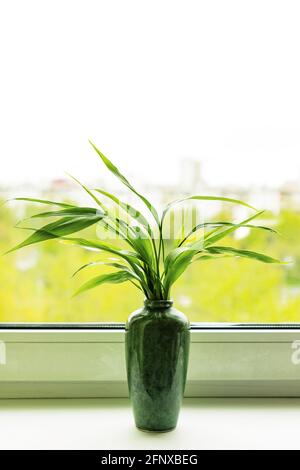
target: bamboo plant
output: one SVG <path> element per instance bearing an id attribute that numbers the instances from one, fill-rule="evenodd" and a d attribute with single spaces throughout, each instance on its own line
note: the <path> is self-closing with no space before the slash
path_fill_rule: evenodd
<path id="1" fill-rule="evenodd" d="M 276 259 L 258 252 L 221 245 L 218 243 L 241 227 L 271 232 L 275 232 L 272 228 L 260 225 L 253 225 L 252 221 L 263 214 L 245 202 L 232 198 L 201 195 L 192 195 L 169 203 L 160 215 L 148 199 L 133 187 L 128 180 L 118 169 L 91 141 L 92 146 L 108 170 L 124 184 L 146 207 L 149 214 L 148 219 L 133 206 L 121 200 L 114 195 L 102 189 L 90 189 L 76 179 L 73 178 L 93 200 L 93 207 L 86 207 L 54 201 L 30 198 L 14 198 L 18 200 L 32 202 L 43 205 L 53 206 L 57 209 L 33 215 L 30 219 L 56 219 L 38 228 L 25 227 L 34 232 L 27 238 L 6 253 L 9 253 L 30 245 L 55 239 L 108 255 L 106 260 L 95 261 L 80 267 L 74 274 L 95 265 L 109 266 L 114 271 L 100 274 L 82 285 L 75 295 L 106 283 L 118 284 L 129 281 L 142 291 L 147 300 L 170 300 L 172 286 L 192 262 L 201 262 L 222 257 L 240 257 L 253 259 L 265 263 L 280 263 Z M 217 201 L 244 206 L 253 211 L 253 215 L 238 223 L 223 221 L 204 222 L 193 226 L 190 231 L 170 247 L 164 236 L 164 228 L 169 212 L 176 206 L 187 201 Z M 126 250 L 117 243 L 108 243 L 98 238 L 92 239 L 69 236 L 96 224 L 100 224 L 126 243 Z M 118 214 L 112 213 L 111 204 L 118 208 Z M 107 207 L 106 199 L 110 203 Z"/>

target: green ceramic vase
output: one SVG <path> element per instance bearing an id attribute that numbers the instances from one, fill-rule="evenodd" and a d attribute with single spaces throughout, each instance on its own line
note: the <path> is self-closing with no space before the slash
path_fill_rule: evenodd
<path id="1" fill-rule="evenodd" d="M 129 392 L 137 428 L 144 431 L 155 432 L 163 432 L 170 431 L 176 427 L 185 386 L 188 363 L 190 336 L 190 327 L 189 322 L 185 315 L 172 307 L 173 303 L 171 300 L 163 300 L 152 301 L 146 300 L 142 309 L 136 311 L 130 316 L 126 325 L 126 332 L 125 337 L 127 373 Z"/>

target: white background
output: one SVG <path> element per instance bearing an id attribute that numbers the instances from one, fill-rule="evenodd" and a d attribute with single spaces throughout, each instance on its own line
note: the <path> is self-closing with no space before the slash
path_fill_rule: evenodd
<path id="1" fill-rule="evenodd" d="M 288 0 L 214 0 L 210 1 L 192 0 L 109 0 L 0 0 L 0 184 L 25 181 L 32 182 L 63 176 L 65 169 L 82 178 L 101 177 L 104 171 L 86 142 L 90 138 L 129 175 L 139 178 L 141 182 L 176 182 L 179 176 L 179 162 L 183 157 L 202 160 L 204 176 L 208 182 L 216 184 L 264 184 L 275 186 L 300 176 L 300 85 L 299 49 L 300 41 L 300 2 Z"/>

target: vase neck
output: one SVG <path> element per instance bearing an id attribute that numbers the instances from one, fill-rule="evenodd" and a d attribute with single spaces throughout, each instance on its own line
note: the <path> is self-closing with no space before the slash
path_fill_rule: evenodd
<path id="1" fill-rule="evenodd" d="M 171 308 L 173 305 L 173 300 L 155 300 L 145 299 L 144 303 L 145 307 L 151 309 L 155 310 L 160 309 L 164 309 Z"/>

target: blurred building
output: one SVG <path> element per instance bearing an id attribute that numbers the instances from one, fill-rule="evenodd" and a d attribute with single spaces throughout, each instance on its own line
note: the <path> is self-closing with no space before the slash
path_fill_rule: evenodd
<path id="1" fill-rule="evenodd" d="M 166 184 L 136 184 L 137 188 L 147 195 L 154 205 L 160 208 L 169 202 L 191 194 L 211 195 L 232 197 L 245 201 L 258 208 L 265 208 L 276 214 L 283 208 L 289 208 L 300 211 L 300 176 L 293 181 L 288 181 L 278 188 L 273 188 L 261 186 L 252 186 L 246 187 L 237 185 L 215 186 L 209 185 L 205 180 L 202 174 L 202 165 L 200 159 L 184 158 L 180 164 L 178 182 L 170 184 L 166 177 Z M 24 183 L 24 184 L 11 187 L 0 187 L 0 197 L 6 198 L 21 197 L 41 197 L 74 201 L 80 204 L 86 204 L 89 197 L 74 181 L 67 177 L 32 185 Z M 85 183 L 90 188 L 101 188 L 117 194 L 120 199 L 128 202 L 141 211 L 144 207 L 143 203 L 132 193 L 121 185 L 112 188 L 108 187 L 106 179 L 101 180 L 97 179 Z M 235 212 L 237 216 L 242 216 L 243 208 L 238 206 L 229 208 L 227 203 L 207 204 L 219 210 L 225 207 Z"/>

